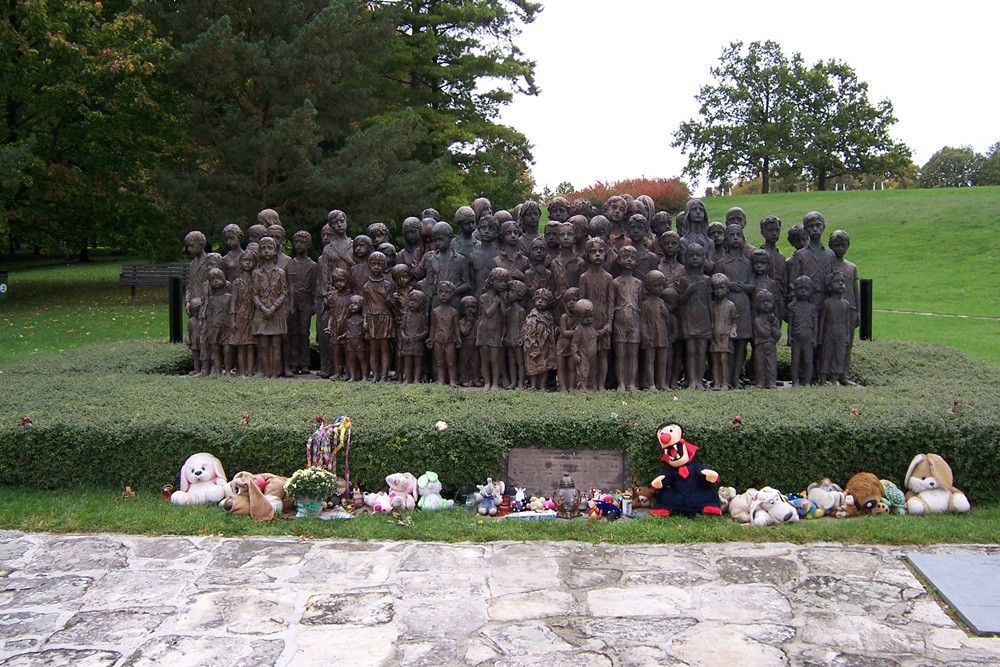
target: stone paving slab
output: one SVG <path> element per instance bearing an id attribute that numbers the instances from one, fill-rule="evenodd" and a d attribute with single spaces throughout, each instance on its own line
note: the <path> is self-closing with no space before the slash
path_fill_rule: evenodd
<path id="1" fill-rule="evenodd" d="M 41 665 L 215 667 L 330 665 L 388 667 L 596 665 L 614 667 L 657 665 L 876 665 L 923 666 L 1000 664 L 1000 638 L 969 636 L 908 568 L 903 556 L 1000 557 L 998 545 L 951 545 L 916 548 L 814 544 L 597 545 L 568 542 L 511 542 L 451 545 L 408 542 L 359 542 L 294 538 L 151 537 L 119 535 L 53 535 L 0 531 L 0 666 Z"/>
<path id="2" fill-rule="evenodd" d="M 930 583 L 935 587 L 942 597 L 969 626 L 978 635 L 1000 634 L 1000 556 L 960 554 L 949 555 L 912 553 L 906 557 Z"/>

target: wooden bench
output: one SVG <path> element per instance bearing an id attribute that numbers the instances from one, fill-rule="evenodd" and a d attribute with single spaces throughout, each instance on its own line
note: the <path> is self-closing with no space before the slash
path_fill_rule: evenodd
<path id="1" fill-rule="evenodd" d="M 186 284 L 188 275 L 188 264 L 123 264 L 120 273 L 120 284 L 130 286 L 131 290 L 131 304 L 136 305 L 136 287 L 141 285 L 160 286 L 165 286 L 169 284 L 169 278 L 176 277 L 181 279 L 182 285 Z"/>

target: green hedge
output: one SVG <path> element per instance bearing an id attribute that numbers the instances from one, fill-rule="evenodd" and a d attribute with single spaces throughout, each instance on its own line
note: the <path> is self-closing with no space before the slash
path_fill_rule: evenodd
<path id="1" fill-rule="evenodd" d="M 155 489 L 176 481 L 177 470 L 189 454 L 204 450 L 217 454 L 230 474 L 243 469 L 288 474 L 304 464 L 305 442 L 315 426 L 315 414 L 353 418 L 352 478 L 374 489 L 390 472 L 437 470 L 449 492 L 501 475 L 506 453 L 512 447 L 619 449 L 625 452 L 629 473 L 644 483 L 659 467 L 653 432 L 660 420 L 673 419 L 684 425 L 687 438 L 703 447 L 699 457 L 722 474 L 724 482 L 739 489 L 767 484 L 789 492 L 804 489 L 808 483 L 827 476 L 843 484 L 854 472 L 867 470 L 900 484 L 913 455 L 933 450 L 951 462 L 957 484 L 976 502 L 1000 500 L 996 447 L 1000 433 L 1000 384 L 996 368 L 946 347 L 894 342 L 857 343 L 853 371 L 866 386 L 720 392 L 607 392 L 580 394 L 461 390 L 429 385 L 347 384 L 319 380 L 205 379 L 180 375 L 191 364 L 188 350 L 181 346 L 147 341 L 73 349 L 58 356 L 3 368 L 0 377 L 0 484 L 51 488 L 90 485 Z M 449 425 L 443 432 L 434 428 L 439 419 Z M 22 415 L 34 421 L 31 427 L 21 426 Z"/>

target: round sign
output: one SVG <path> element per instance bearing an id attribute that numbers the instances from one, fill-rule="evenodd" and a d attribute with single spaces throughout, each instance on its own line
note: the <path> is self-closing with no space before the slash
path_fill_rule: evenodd
<path id="1" fill-rule="evenodd" d="M 7 291 L 7 287 L 6 283 L 0 283 L 0 293 L 4 293 Z"/>

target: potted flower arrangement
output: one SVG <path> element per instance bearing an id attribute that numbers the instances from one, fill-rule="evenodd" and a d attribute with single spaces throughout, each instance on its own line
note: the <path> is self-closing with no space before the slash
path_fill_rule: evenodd
<path id="1" fill-rule="evenodd" d="M 324 500 L 337 489 L 337 477 L 332 473 L 324 469 L 315 467 L 296 470 L 286 483 L 285 490 L 287 495 L 294 497 L 297 510 L 296 518 L 311 517 L 316 517 L 322 512 Z"/>

